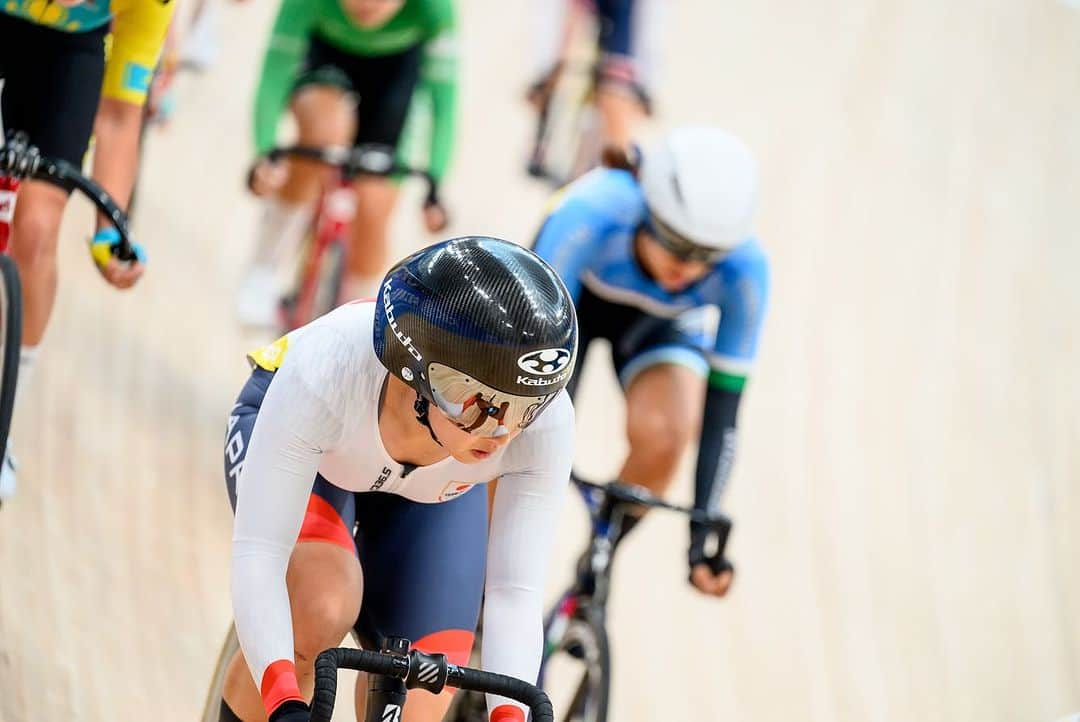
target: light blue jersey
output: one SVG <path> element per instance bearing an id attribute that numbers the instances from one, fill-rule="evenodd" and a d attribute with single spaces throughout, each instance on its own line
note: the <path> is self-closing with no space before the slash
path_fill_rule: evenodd
<path id="1" fill-rule="evenodd" d="M 597 168 L 561 191 L 555 206 L 539 232 L 533 250 L 555 267 L 577 303 L 584 287 L 599 298 L 612 303 L 634 307 L 652 316 L 677 319 L 706 357 L 714 377 L 725 378 L 739 387 L 755 358 L 769 294 L 769 263 L 756 238 L 749 237 L 713 268 L 706 276 L 681 292 L 669 293 L 647 275 L 636 260 L 633 248 L 633 237 L 646 216 L 646 207 L 640 186 L 629 171 Z M 706 326 L 704 309 L 719 308 L 720 319 L 714 335 Z"/>

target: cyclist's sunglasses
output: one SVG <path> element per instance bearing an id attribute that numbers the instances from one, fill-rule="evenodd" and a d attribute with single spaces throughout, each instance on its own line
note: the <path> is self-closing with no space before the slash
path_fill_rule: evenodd
<path id="1" fill-rule="evenodd" d="M 665 249 L 681 261 L 688 262 L 717 263 L 729 254 L 728 250 L 708 248 L 698 244 L 680 233 L 650 212 L 646 216 L 644 223 L 645 230 Z"/>
<path id="2" fill-rule="evenodd" d="M 526 397 L 507 394 L 487 386 L 465 374 L 443 364 L 431 363 L 429 367 L 429 381 L 437 407 L 456 425 L 463 430 L 479 436 L 497 437 L 507 435 L 514 429 L 527 427 L 554 398 L 556 393 Z"/>

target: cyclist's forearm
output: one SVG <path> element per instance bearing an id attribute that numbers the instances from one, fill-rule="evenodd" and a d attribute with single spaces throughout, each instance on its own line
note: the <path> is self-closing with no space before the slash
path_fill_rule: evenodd
<path id="1" fill-rule="evenodd" d="M 301 61 L 307 50 L 318 4 L 309 0 L 283 0 L 279 8 L 263 63 L 255 101 L 254 118 L 254 134 L 256 151 L 261 153 L 269 150 L 273 147 L 278 122 L 286 105 L 291 88 Z"/>
<path id="2" fill-rule="evenodd" d="M 453 152 L 453 148 L 456 131 L 457 99 L 458 90 L 456 81 L 428 82 L 432 99 L 433 117 L 429 167 L 431 173 L 437 181 L 441 181 L 448 169 Z"/>
<path id="3" fill-rule="evenodd" d="M 736 419 L 742 389 L 733 389 L 733 378 L 713 370 L 711 374 L 706 396 L 695 476 L 695 507 L 713 514 L 719 513 L 721 497 L 731 473 L 736 449 Z"/>
<path id="4" fill-rule="evenodd" d="M 448 29 L 432 39 L 425 45 L 422 72 L 422 85 L 431 98 L 432 108 L 429 171 L 437 181 L 441 181 L 449 166 L 456 130 L 458 94 L 458 78 L 457 37 L 453 29 Z"/>
<path id="5" fill-rule="evenodd" d="M 269 545 L 254 540 L 234 539 L 232 553 L 232 588 L 234 616 L 238 638 L 253 679 L 264 693 L 263 701 L 268 713 L 288 699 L 302 699 L 296 674 L 293 653 L 291 611 L 286 583 L 286 572 L 289 556 L 289 549 L 276 549 Z M 268 689 L 276 689 L 270 694 L 265 694 Z"/>
<path id="6" fill-rule="evenodd" d="M 536 682 L 539 672 L 543 640 L 542 619 L 543 614 L 541 590 L 526 590 L 490 584 L 486 588 L 483 616 L 483 626 L 484 632 L 481 643 L 481 666 L 486 670 L 508 675 L 531 682 Z M 507 698 L 495 696 L 489 699 L 489 713 L 507 714 L 510 708 L 518 708 L 524 713 L 523 706 Z"/>
<path id="7" fill-rule="evenodd" d="M 538 673 L 542 648 L 543 591 L 554 540 L 552 532 L 557 526 L 569 474 L 573 447 L 573 412 L 549 409 L 547 413 L 566 413 L 564 422 L 537 451 L 544 459 L 522 461 L 536 464 L 544 470 L 539 473 L 510 473 L 501 478 L 492 507 L 485 589 L 484 620 L 481 660 L 484 669 L 535 682 Z M 503 699 L 497 699 L 491 708 L 515 704 Z"/>
<path id="8" fill-rule="evenodd" d="M 95 145 L 92 176 L 121 207 L 126 209 L 133 187 L 138 165 L 139 137 L 142 121 L 142 106 L 109 98 L 102 98 L 94 125 Z M 109 225 L 109 221 L 99 215 L 96 227 L 100 228 Z"/>

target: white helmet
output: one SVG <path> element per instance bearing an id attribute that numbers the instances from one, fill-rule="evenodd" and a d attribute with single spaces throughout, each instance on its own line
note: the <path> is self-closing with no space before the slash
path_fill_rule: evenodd
<path id="1" fill-rule="evenodd" d="M 684 126 L 671 131 L 644 154 L 640 167 L 639 177 L 649 214 L 649 229 L 659 242 L 675 255 L 685 260 L 716 261 L 749 236 L 759 193 L 759 172 L 757 163 L 748 147 L 738 137 L 717 128 L 705 126 Z"/>

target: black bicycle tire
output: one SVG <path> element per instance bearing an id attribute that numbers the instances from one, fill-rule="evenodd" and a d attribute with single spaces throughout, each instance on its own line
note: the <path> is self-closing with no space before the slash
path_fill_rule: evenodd
<path id="1" fill-rule="evenodd" d="M 607 721 L 610 692 L 611 670 L 610 647 L 605 625 L 602 617 L 598 614 L 587 611 L 574 617 L 574 621 L 580 624 L 592 634 L 598 655 L 599 677 L 595 682 L 594 698 L 590 700 L 585 696 L 588 692 L 590 679 L 593 675 L 589 665 L 585 664 L 585 669 L 566 714 L 560 718 L 562 722 L 603 722 Z M 565 642 L 573 637 L 564 636 L 556 649 L 544 658 L 542 666 L 546 666 L 552 656 L 562 653 L 568 654 L 568 646 Z M 587 717 L 581 708 L 590 701 L 593 706 L 593 714 Z"/>
<path id="2" fill-rule="evenodd" d="M 0 341 L 2 345 L 0 377 L 0 452 L 6 449 L 14 409 L 21 344 L 22 318 L 22 308 L 21 285 L 17 269 L 12 257 L 0 254 L 0 323 L 4 324 L 0 332 Z"/>

